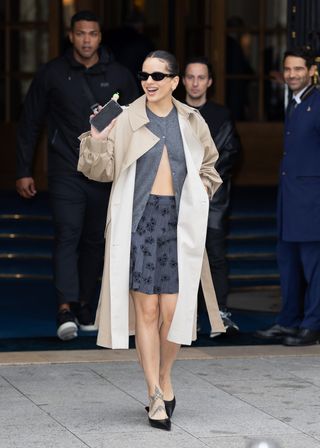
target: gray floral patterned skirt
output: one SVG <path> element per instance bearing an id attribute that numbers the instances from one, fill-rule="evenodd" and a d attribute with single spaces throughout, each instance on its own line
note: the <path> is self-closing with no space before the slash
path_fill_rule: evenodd
<path id="1" fill-rule="evenodd" d="M 130 267 L 130 289 L 148 294 L 162 294 L 160 293 L 172 294 L 177 293 L 179 289 L 178 274 L 177 251 L 177 216 L 175 200 L 175 196 L 162 196 L 150 194 L 147 204 L 136 230 L 132 235 L 131 240 Z"/>

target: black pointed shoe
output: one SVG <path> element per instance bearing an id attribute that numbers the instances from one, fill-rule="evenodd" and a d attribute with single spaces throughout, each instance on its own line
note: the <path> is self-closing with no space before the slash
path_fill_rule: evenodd
<path id="1" fill-rule="evenodd" d="M 169 418 L 171 418 L 173 414 L 176 405 L 176 401 L 175 396 L 174 397 L 172 400 L 168 401 L 164 400 L 164 401 L 166 412 Z M 149 411 L 149 406 L 146 406 L 145 409 L 148 413 Z"/>
<path id="2" fill-rule="evenodd" d="M 166 412 L 169 418 L 171 418 L 173 414 L 176 404 L 176 402 L 175 395 L 172 400 L 169 401 L 165 400 L 164 401 Z"/>
<path id="3" fill-rule="evenodd" d="M 169 417 L 165 419 L 158 420 L 148 417 L 149 422 L 151 426 L 155 428 L 164 430 L 169 431 L 171 430 L 171 421 Z"/>
<path id="4" fill-rule="evenodd" d="M 285 337 L 282 343 L 287 346 L 305 346 L 319 344 L 320 342 L 320 331 L 318 331 L 307 329 L 300 329 L 300 330 L 296 336 L 289 336 Z"/>
<path id="5" fill-rule="evenodd" d="M 299 331 L 298 328 L 285 327 L 277 324 L 268 329 L 264 330 L 257 331 L 254 335 L 256 337 L 267 340 L 282 340 L 283 338 L 291 336 L 294 337 L 298 334 Z"/>

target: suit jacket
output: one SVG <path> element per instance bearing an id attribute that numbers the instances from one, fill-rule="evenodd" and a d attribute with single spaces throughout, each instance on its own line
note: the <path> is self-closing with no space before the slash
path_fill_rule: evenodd
<path id="1" fill-rule="evenodd" d="M 301 103 L 296 106 L 290 115 L 286 117 L 284 132 L 284 148 L 283 157 L 280 167 L 280 178 L 278 196 L 278 227 L 279 237 L 285 241 L 303 242 L 308 241 L 320 241 L 320 91 L 314 86 L 310 86 L 303 94 Z"/>

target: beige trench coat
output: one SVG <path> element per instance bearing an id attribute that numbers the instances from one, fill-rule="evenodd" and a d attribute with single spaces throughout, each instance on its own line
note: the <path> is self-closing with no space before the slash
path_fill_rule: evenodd
<path id="1" fill-rule="evenodd" d="M 133 198 L 135 181 L 136 160 L 151 148 L 159 139 L 144 125 L 149 121 L 146 114 L 146 99 L 145 94 L 130 105 L 117 119 L 116 125 L 110 133 L 107 140 L 101 141 L 91 138 L 90 133 L 82 134 L 80 148 L 78 170 L 91 179 L 104 182 L 113 181 L 109 204 L 106 227 L 106 237 L 105 260 L 100 296 L 96 319 L 99 330 L 97 344 L 109 348 L 128 348 L 129 334 L 134 334 L 134 312 L 129 292 L 129 270 Z M 212 196 L 222 182 L 213 166 L 219 154 L 212 140 L 206 123 L 197 111 L 173 99 L 178 112 L 178 116 L 184 147 L 187 169 L 187 174 L 182 190 L 178 220 L 177 235 L 179 286 L 179 293 L 175 312 L 168 336 L 168 340 L 180 344 L 190 345 L 196 337 L 197 297 L 200 275 L 212 329 L 217 332 L 225 332 L 218 308 L 205 249 L 205 242 L 209 201 L 206 187 Z"/>

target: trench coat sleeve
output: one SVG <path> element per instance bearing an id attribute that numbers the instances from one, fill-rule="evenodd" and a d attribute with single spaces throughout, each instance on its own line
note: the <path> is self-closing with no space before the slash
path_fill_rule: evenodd
<path id="1" fill-rule="evenodd" d="M 83 134 L 79 137 L 80 141 L 80 149 L 78 165 L 77 169 L 90 179 L 101 182 L 112 182 L 114 177 L 114 141 L 113 132 L 111 131 L 107 139 L 108 140 L 98 140 L 93 138 L 88 132 Z"/>
<path id="2" fill-rule="evenodd" d="M 211 199 L 218 188 L 222 182 L 222 181 L 218 173 L 214 167 L 219 155 L 218 151 L 213 141 L 208 127 L 204 120 L 201 120 L 199 131 L 200 131 L 200 139 L 203 145 L 204 149 L 204 155 L 201 167 L 200 168 L 200 176 L 202 181 L 208 192 L 209 197 Z"/>

